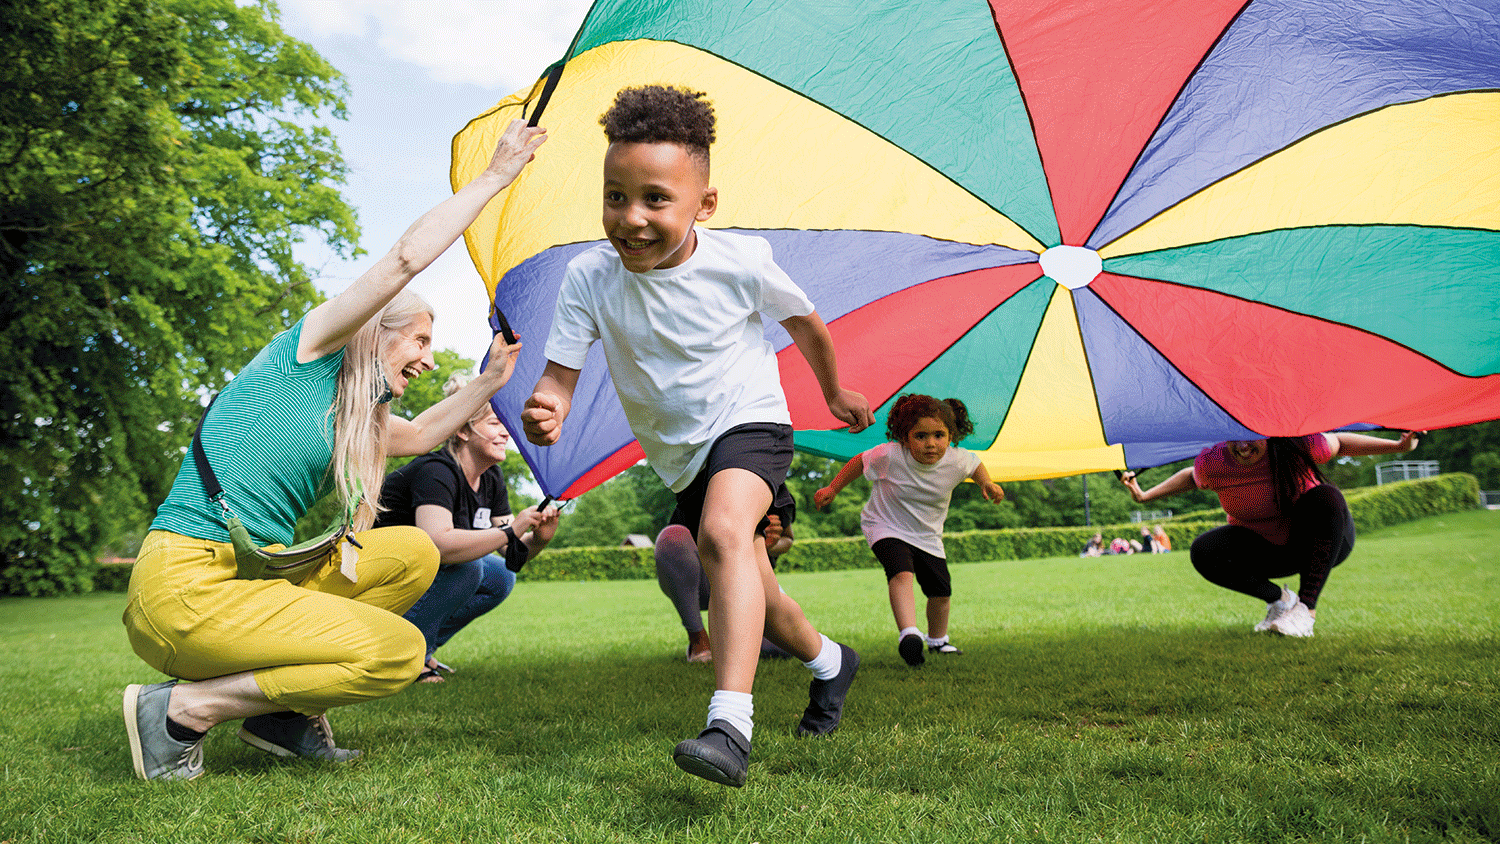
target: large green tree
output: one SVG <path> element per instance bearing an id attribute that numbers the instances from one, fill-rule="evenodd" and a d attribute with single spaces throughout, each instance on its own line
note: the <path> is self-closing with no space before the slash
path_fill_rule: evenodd
<path id="1" fill-rule="evenodd" d="M 0 0 L 0 228 L 0 267 L 6 291 L 0 299 L 0 345 L 9 364 L 0 370 L 0 593 L 43 594 L 87 588 L 90 559 L 103 542 L 140 523 L 166 494 L 206 393 L 216 390 L 276 332 L 289 326 L 319 299 L 308 270 L 293 258 L 293 245 L 311 236 L 345 257 L 356 253 L 356 219 L 337 193 L 346 169 L 332 135 L 318 120 L 343 116 L 344 85 L 340 75 L 307 45 L 285 36 L 274 3 L 215 0 Z"/>
<path id="2" fill-rule="evenodd" d="M 1387 460 L 1437 460 L 1441 472 L 1468 472 L 1475 474 L 1483 490 L 1500 490 L 1500 420 L 1459 427 L 1432 431 L 1420 441 L 1417 449 L 1410 454 L 1388 457 Z"/>

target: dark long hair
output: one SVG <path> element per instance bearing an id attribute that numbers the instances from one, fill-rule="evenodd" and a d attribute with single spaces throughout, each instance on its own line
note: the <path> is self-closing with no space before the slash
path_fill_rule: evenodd
<path id="1" fill-rule="evenodd" d="M 1327 482 L 1309 451 L 1304 438 L 1271 437 L 1267 439 L 1267 454 L 1278 513 L 1285 516 L 1302 492 L 1302 480 L 1310 474 L 1319 485 Z"/>
<path id="2" fill-rule="evenodd" d="M 901 443 L 921 418 L 936 418 L 948 429 L 950 441 L 955 443 L 975 431 L 963 401 L 955 398 L 939 399 L 924 394 L 906 394 L 898 397 L 887 416 L 887 439 Z"/>

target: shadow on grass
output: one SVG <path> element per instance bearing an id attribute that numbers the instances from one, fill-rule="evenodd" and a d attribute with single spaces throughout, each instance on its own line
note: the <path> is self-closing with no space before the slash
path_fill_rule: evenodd
<path id="1" fill-rule="evenodd" d="M 1422 839 L 1496 840 L 1500 742 L 1500 661 L 1495 634 L 1439 639 L 1367 633 L 1288 640 L 1238 630 L 1118 625 L 1071 631 L 977 631 L 965 638 L 965 654 L 909 669 L 886 636 L 851 642 L 864 656 L 841 729 L 827 740 L 797 740 L 790 733 L 806 703 L 808 672 L 794 661 L 762 662 L 756 683 L 756 727 L 749 784 L 738 791 L 683 774 L 669 759 L 674 743 L 701 730 L 713 683 L 711 666 L 686 664 L 675 649 L 643 656 L 639 641 L 585 653 L 543 645 L 466 656 L 448 683 L 414 686 L 391 698 L 331 713 L 341 744 L 366 750 L 366 758 L 346 768 L 275 758 L 240 743 L 233 723 L 215 729 L 206 748 L 208 775 L 189 790 L 132 782 L 116 689 L 103 690 L 73 719 L 25 718 L 10 747 L 29 758 L 28 777 L 11 782 L 17 806 L 49 814 L 51 784 L 66 782 L 103 805 L 125 793 L 159 811 L 191 811 L 204 800 L 248 805 L 229 840 L 254 840 L 258 823 L 287 836 L 318 824 L 362 824 L 371 829 L 426 822 L 434 839 L 478 840 L 498 829 L 566 830 L 568 840 L 714 840 L 749 829 L 761 840 L 973 840 L 1017 837 L 1153 839 L 1156 826 L 1175 831 L 1160 840 Z M 126 838 L 150 823 L 128 817 L 112 824 Z M 40 682 L 60 696 L 78 680 L 48 679 Z"/>
<path id="2" fill-rule="evenodd" d="M 1353 782 L 1359 785 L 1356 803 L 1406 807 L 1409 819 L 1486 831 L 1495 825 L 1482 790 L 1496 785 L 1494 764 L 1465 781 L 1444 774 L 1476 762 L 1475 749 L 1498 747 L 1495 637 L 1460 642 L 1374 636 L 1295 640 L 1224 630 L 1163 630 L 1117 627 L 1069 633 L 970 637 L 963 655 L 908 669 L 888 643 L 854 642 L 866 654 L 840 731 L 828 740 L 794 740 L 790 732 L 806 702 L 807 671 L 793 662 L 762 662 L 756 686 L 757 726 L 749 787 L 738 793 L 677 772 L 668 755 L 674 743 L 700 730 L 712 686 L 712 669 L 673 657 L 618 653 L 469 661 L 447 684 L 415 687 L 389 700 L 349 711 L 356 736 L 381 756 L 432 757 L 510 772 L 521 778 L 562 779 L 567 789 L 608 791 L 621 824 L 691 823 L 735 810 L 735 794 L 761 794 L 807 782 L 850 792 L 965 797 L 979 784 L 1057 800 L 1058 781 L 1092 782 L 1096 798 L 1079 798 L 1082 807 L 1127 791 L 1154 793 L 1188 813 L 1214 781 L 1260 801 L 1259 820 L 1243 830 L 1253 840 L 1348 823 L 1348 801 L 1325 799 Z M 233 758 L 232 770 L 261 771 L 266 759 Z M 1412 790 L 1417 781 L 1438 789 L 1427 797 Z"/>

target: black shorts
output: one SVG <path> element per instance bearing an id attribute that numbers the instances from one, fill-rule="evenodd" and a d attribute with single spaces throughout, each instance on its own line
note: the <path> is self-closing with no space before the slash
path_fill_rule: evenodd
<path id="1" fill-rule="evenodd" d="M 919 549 L 900 539 L 888 537 L 876 541 L 872 547 L 872 551 L 884 568 L 888 580 L 903 572 L 912 572 L 926 597 L 952 597 L 950 574 L 945 560 Z"/>
<path id="2" fill-rule="evenodd" d="M 785 484 L 793 453 L 793 429 L 788 425 L 769 423 L 746 423 L 729 429 L 712 444 L 707 461 L 689 485 L 676 495 L 677 504 L 668 523 L 686 526 L 697 540 L 708 483 L 713 475 L 726 469 L 742 469 L 752 472 L 763 479 L 772 492 L 773 501 L 768 513 L 779 516 L 783 528 L 789 528 L 795 518 L 795 503 Z M 770 521 L 763 517 L 757 526 L 756 533 L 761 534 Z"/>

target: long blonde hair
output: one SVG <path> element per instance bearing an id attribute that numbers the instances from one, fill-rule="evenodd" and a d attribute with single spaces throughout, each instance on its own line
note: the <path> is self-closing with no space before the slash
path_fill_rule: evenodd
<path id="1" fill-rule="evenodd" d="M 445 445 L 446 450 L 451 454 L 456 456 L 466 441 L 459 435 L 466 429 L 472 434 L 474 430 L 473 426 L 491 412 L 492 408 L 488 401 L 480 404 L 468 420 L 451 434 Z M 457 393 L 475 377 L 470 373 L 459 372 L 452 375 L 445 383 L 443 391 L 445 397 L 451 397 Z"/>
<path id="2" fill-rule="evenodd" d="M 358 505 L 353 522 L 356 530 L 368 529 L 380 511 L 379 501 L 384 478 L 388 444 L 389 404 L 383 400 L 389 386 L 386 380 L 384 357 L 394 342 L 422 314 L 434 317 L 433 308 L 415 293 L 403 290 L 353 335 L 346 347 L 337 380 L 337 397 L 331 412 L 334 419 L 334 444 L 331 470 L 337 490 L 346 512 Z"/>

